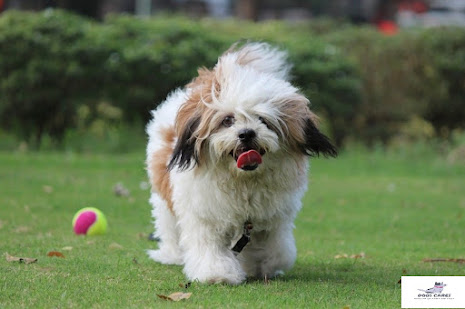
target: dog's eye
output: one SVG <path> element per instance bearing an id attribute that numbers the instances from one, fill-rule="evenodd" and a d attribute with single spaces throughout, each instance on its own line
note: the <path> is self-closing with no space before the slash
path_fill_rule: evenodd
<path id="1" fill-rule="evenodd" d="M 234 124 L 235 120 L 236 119 L 232 116 L 227 116 L 223 119 L 222 124 L 222 125 L 226 127 L 230 127 Z"/>
<path id="2" fill-rule="evenodd" d="M 259 116 L 258 120 L 259 118 L 259 122 L 260 120 L 265 126 L 266 124 L 267 128 L 270 128 L 269 124 L 263 117 Z"/>

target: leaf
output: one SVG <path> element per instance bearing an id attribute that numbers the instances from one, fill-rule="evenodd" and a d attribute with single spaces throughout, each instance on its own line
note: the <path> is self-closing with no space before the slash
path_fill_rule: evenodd
<path id="1" fill-rule="evenodd" d="M 116 196 L 127 197 L 131 196 L 130 195 L 130 191 L 121 183 L 118 183 L 113 187 L 113 191 Z"/>
<path id="2" fill-rule="evenodd" d="M 355 259 L 361 258 L 365 258 L 365 254 L 366 253 L 362 252 L 358 254 L 354 254 L 349 257 Z"/>
<path id="3" fill-rule="evenodd" d="M 426 258 L 428 259 L 423 259 L 423 262 L 448 262 L 461 263 L 461 264 L 465 263 L 465 259 L 463 258 L 434 258 L 430 259 Z"/>
<path id="4" fill-rule="evenodd" d="M 158 297 L 165 300 L 176 301 L 176 302 L 184 299 L 188 299 L 191 297 L 192 293 L 176 292 L 167 296 L 159 294 L 157 294 Z"/>
<path id="5" fill-rule="evenodd" d="M 50 257 L 56 257 L 65 258 L 65 257 L 61 252 L 55 251 L 51 251 L 47 253 L 47 256 Z"/>
<path id="6" fill-rule="evenodd" d="M 114 242 L 110 244 L 109 247 L 111 249 L 123 249 L 123 246 L 115 242 Z"/>
<path id="7" fill-rule="evenodd" d="M 15 228 L 14 231 L 16 233 L 17 233 L 21 234 L 26 233 L 30 231 L 30 228 L 26 226 L 19 226 Z"/>
<path id="8" fill-rule="evenodd" d="M 52 186 L 46 185 L 43 186 L 43 191 L 48 194 L 51 194 L 53 191 L 54 190 Z"/>
<path id="9" fill-rule="evenodd" d="M 28 264 L 34 263 L 38 261 L 38 259 L 36 258 L 30 258 L 16 257 L 12 256 L 7 253 L 5 253 L 6 258 L 7 262 L 18 262 Z"/>
<path id="10" fill-rule="evenodd" d="M 366 253 L 362 252 L 358 254 L 353 254 L 349 256 L 349 255 L 345 253 L 343 254 L 339 254 L 333 257 L 336 259 L 349 258 L 354 259 L 365 258 L 365 254 Z"/>

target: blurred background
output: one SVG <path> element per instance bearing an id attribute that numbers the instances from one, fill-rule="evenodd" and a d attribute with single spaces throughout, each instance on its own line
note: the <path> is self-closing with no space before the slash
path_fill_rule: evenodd
<path id="1" fill-rule="evenodd" d="M 146 142 L 144 128 L 152 110 L 174 89 L 182 86 L 196 75 L 199 66 L 213 67 L 219 54 L 234 42 L 245 39 L 267 41 L 289 51 L 294 82 L 310 99 L 313 109 L 321 116 L 323 129 L 343 149 L 354 147 L 379 148 L 393 150 L 413 148 L 436 153 L 450 160 L 465 163 L 465 7 L 465 1 L 460 0 L 113 0 L 90 1 L 52 0 L 0 0 L 0 151 L 64 150 L 78 152 L 131 152 L 143 150 Z"/>

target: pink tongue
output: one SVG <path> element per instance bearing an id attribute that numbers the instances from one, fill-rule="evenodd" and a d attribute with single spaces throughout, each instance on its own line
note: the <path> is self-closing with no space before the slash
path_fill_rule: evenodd
<path id="1" fill-rule="evenodd" d="M 249 166 L 258 165 L 262 163 L 262 158 L 260 154 L 255 150 L 250 150 L 248 151 L 243 153 L 238 157 L 237 162 L 237 167 L 242 169 L 246 166 Z"/>

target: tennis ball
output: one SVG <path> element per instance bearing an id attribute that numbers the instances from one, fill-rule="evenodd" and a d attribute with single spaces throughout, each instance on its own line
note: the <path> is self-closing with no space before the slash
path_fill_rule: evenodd
<path id="1" fill-rule="evenodd" d="M 76 234 L 95 235 L 100 235 L 105 233 L 107 228 L 107 221 L 105 216 L 99 209 L 91 207 L 87 207 L 79 210 L 75 215 L 72 221 L 74 233 Z"/>

